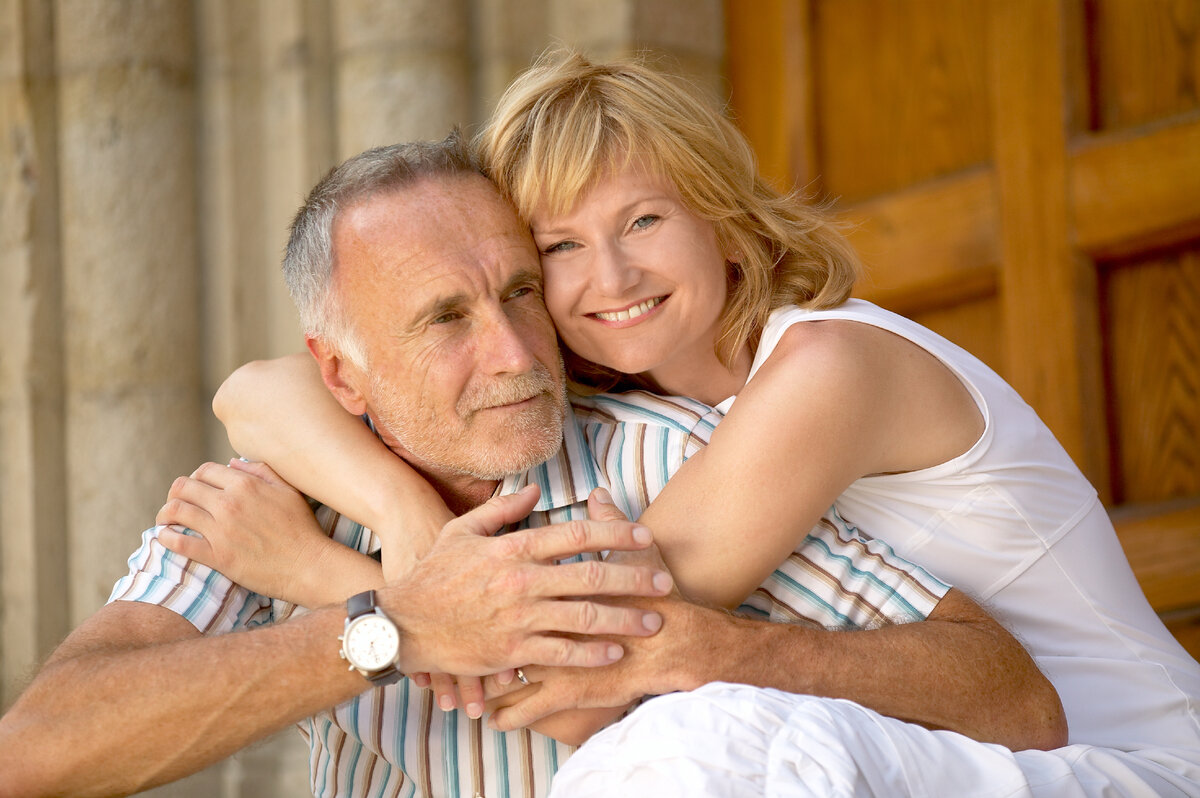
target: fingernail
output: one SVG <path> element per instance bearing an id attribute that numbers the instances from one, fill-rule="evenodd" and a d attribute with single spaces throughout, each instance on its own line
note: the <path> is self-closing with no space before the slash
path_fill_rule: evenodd
<path id="1" fill-rule="evenodd" d="M 454 707 L 454 701 L 449 695 L 443 696 L 439 699 L 439 707 L 444 711 L 451 711 Z"/>
<path id="2" fill-rule="evenodd" d="M 601 487 L 596 489 L 593 493 L 594 498 L 599 502 L 603 504 L 610 505 L 614 503 L 610 493 L 607 489 Z"/>
<path id="3" fill-rule="evenodd" d="M 656 632 L 662 627 L 663 619 L 658 613 L 646 613 L 643 617 L 643 625 L 645 629 L 651 632 Z"/>
<path id="4" fill-rule="evenodd" d="M 638 525 L 634 527 L 633 532 L 634 541 L 640 544 L 649 544 L 652 540 L 652 531 L 647 527 Z"/>
<path id="5" fill-rule="evenodd" d="M 622 658 L 624 652 L 621 646 L 613 644 L 607 647 L 606 653 L 609 661 L 614 662 Z"/>
<path id="6" fill-rule="evenodd" d="M 467 705 L 466 710 L 468 717 L 475 719 L 482 716 L 483 708 L 481 704 L 477 703 L 471 703 Z"/>
<path id="7" fill-rule="evenodd" d="M 667 572 L 659 571 L 653 576 L 652 583 L 655 589 L 660 592 L 666 592 L 671 589 L 673 581 L 671 576 Z"/>
<path id="8" fill-rule="evenodd" d="M 517 493 L 520 494 L 526 494 L 537 488 L 536 484 L 530 483 L 521 488 Z"/>
<path id="9" fill-rule="evenodd" d="M 498 684 L 506 686 L 512 682 L 515 676 L 515 671 L 510 669 L 496 674 L 496 679 Z"/>
<path id="10" fill-rule="evenodd" d="M 491 730 L 496 731 L 500 731 L 499 726 L 494 716 L 487 721 L 487 725 Z"/>

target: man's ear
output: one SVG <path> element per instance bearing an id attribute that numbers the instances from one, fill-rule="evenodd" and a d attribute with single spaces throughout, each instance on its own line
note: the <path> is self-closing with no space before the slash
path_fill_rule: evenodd
<path id="1" fill-rule="evenodd" d="M 328 389 L 342 406 L 353 415 L 363 415 L 367 410 L 367 400 L 358 386 L 365 384 L 366 376 L 360 368 L 343 356 L 326 342 L 313 336 L 306 336 L 306 345 L 318 364 L 323 381 Z"/>

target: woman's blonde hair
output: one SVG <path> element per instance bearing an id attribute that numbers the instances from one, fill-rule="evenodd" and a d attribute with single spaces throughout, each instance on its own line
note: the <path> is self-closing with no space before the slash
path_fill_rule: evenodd
<path id="1" fill-rule="evenodd" d="M 826 212 L 793 194 L 782 195 L 759 178 L 753 151 L 745 137 L 706 95 L 682 79 L 654 69 L 635 59 L 596 64 L 574 51 L 556 50 L 543 55 L 507 89 L 475 143 L 484 169 L 527 220 L 537 208 L 556 215 L 569 211 L 594 181 L 632 161 L 672 181 L 689 210 L 714 224 L 720 245 L 728 260 L 729 290 L 716 351 L 726 366 L 745 345 L 756 347 L 769 312 L 787 304 L 826 309 L 847 300 L 859 272 L 859 261 Z M 604 390 L 631 385 L 618 374 L 568 355 L 573 378 Z"/>

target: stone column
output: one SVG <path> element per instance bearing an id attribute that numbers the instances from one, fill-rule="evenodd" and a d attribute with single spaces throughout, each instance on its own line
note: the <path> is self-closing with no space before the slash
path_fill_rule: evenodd
<path id="1" fill-rule="evenodd" d="M 0 0 L 0 319 L 5 320 L 5 343 L 0 348 L 0 653 L 0 712 L 13 701 L 36 665 L 69 630 L 64 488 L 65 476 L 62 387 L 61 282 L 56 223 L 57 179 L 55 156 L 56 121 L 51 7 L 33 0 Z"/>
<path id="2" fill-rule="evenodd" d="M 722 67 L 724 49 L 723 30 L 723 5 L 721 0 L 550 0 L 549 34 L 599 59 L 629 54 L 645 49 L 670 57 L 663 67 L 682 72 L 721 96 L 729 93 L 723 88 Z"/>
<path id="3" fill-rule="evenodd" d="M 647 50 L 667 69 L 683 72 L 722 99 L 729 93 L 722 73 L 724 52 L 723 3 L 719 0 L 474 0 L 474 50 L 477 60 L 475 121 L 484 120 L 509 82 L 544 50 L 559 43 L 578 49 L 593 58 L 603 60 Z"/>
<path id="4" fill-rule="evenodd" d="M 101 605 L 143 528 L 150 524 L 173 478 L 194 468 L 201 456 L 203 406 L 200 400 L 195 164 L 192 6 L 179 0 L 57 0 L 55 21 L 60 89 L 58 106 L 66 379 L 67 489 L 72 621 L 77 622 Z"/>
<path id="5" fill-rule="evenodd" d="M 466 0 L 412 0 L 402 3 L 379 3 L 372 0 L 345 0 L 333 4 L 333 19 L 337 124 L 337 151 L 339 160 L 368 148 L 412 139 L 441 139 L 454 126 L 470 122 L 472 87 L 468 5 Z"/>
<path id="6" fill-rule="evenodd" d="M 475 0 L 475 50 L 478 61 L 476 76 L 477 95 L 474 111 L 475 122 L 480 122 L 488 117 L 505 89 L 515 76 L 530 65 L 536 56 L 551 45 L 549 30 L 550 10 L 553 0 Z"/>

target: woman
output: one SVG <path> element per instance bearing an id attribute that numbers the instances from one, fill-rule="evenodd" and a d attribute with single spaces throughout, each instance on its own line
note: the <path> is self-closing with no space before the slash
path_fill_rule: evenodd
<path id="1" fill-rule="evenodd" d="M 637 64 L 594 65 L 572 55 L 545 58 L 509 88 L 479 143 L 489 173 L 529 222 L 543 259 L 546 298 L 576 382 L 602 391 L 637 387 L 698 398 L 726 413 L 708 448 L 691 459 L 644 513 L 669 566 L 687 558 L 676 579 L 685 594 L 735 606 L 782 560 L 830 505 L 852 522 L 881 535 L 901 554 L 967 590 L 1017 632 L 1062 696 L 1074 742 L 1117 748 L 1199 749 L 1200 670 L 1162 626 L 1140 593 L 1096 493 L 1029 407 L 984 364 L 921 326 L 849 296 L 857 270 L 853 255 L 822 214 L 773 191 L 756 176 L 749 146 L 733 125 L 685 84 Z M 302 474 L 330 473 L 327 452 L 292 453 L 308 433 L 279 444 L 270 424 L 249 423 L 251 396 L 259 395 L 257 419 L 267 418 L 265 379 L 277 388 L 282 372 L 312 396 L 324 391 L 298 369 L 277 364 L 241 374 L 223 389 L 216 404 L 237 449 L 274 463 L 301 488 L 319 482 Z M 402 516 L 384 505 L 398 498 L 365 488 L 372 471 L 359 466 L 353 484 L 314 492 L 350 495 L 383 530 Z M 444 512 L 433 504 L 415 530 L 389 533 L 421 535 L 438 526 Z M 746 548 L 723 532 L 735 528 L 754 538 Z M 409 481 L 401 503 L 422 490 Z M 1141 711 L 1146 701 L 1157 707 L 1150 718 Z"/>

